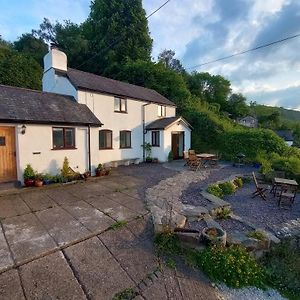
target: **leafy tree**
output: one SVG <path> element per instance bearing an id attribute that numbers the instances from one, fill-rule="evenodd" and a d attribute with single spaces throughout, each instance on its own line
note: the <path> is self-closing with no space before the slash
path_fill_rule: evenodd
<path id="1" fill-rule="evenodd" d="M 42 23 L 40 24 L 40 28 L 36 30 L 32 30 L 32 35 L 45 41 L 45 43 L 49 43 L 47 44 L 53 43 L 57 43 L 56 36 L 55 25 L 51 23 L 50 19 L 44 18 Z"/>
<path id="2" fill-rule="evenodd" d="M 163 64 L 164 64 L 165 67 L 180 73 L 186 72 L 182 65 L 180 61 L 181 60 L 176 59 L 175 56 L 175 51 L 171 50 L 167 50 L 165 49 L 160 53 L 158 57 L 158 61 Z"/>
<path id="3" fill-rule="evenodd" d="M 41 89 L 42 68 L 40 66 L 33 58 L 9 48 L 0 46 L 0 84 L 29 88 L 36 89 Z"/>
<path id="4" fill-rule="evenodd" d="M 227 103 L 228 97 L 231 92 L 231 85 L 230 81 L 219 75 L 212 75 L 208 73 L 202 73 L 194 72 L 186 76 L 187 83 L 191 93 L 196 96 L 210 103 L 219 103 L 223 111 L 227 107 Z"/>
<path id="5" fill-rule="evenodd" d="M 91 11 L 88 19 L 84 25 L 84 33 L 88 41 L 89 53 L 91 59 L 86 63 L 86 67 L 92 72 L 98 74 L 102 74 L 111 77 L 117 78 L 122 66 L 128 59 L 133 60 L 139 60 L 150 61 L 151 57 L 152 44 L 152 40 L 149 34 L 148 24 L 141 0 L 122 1 L 118 0 L 93 0 L 91 6 Z"/>
<path id="6" fill-rule="evenodd" d="M 241 117 L 246 116 L 250 111 L 249 107 L 246 102 L 247 99 L 240 93 L 237 94 L 233 93 L 229 98 L 227 106 L 227 111 L 231 114 L 234 119 Z"/>
<path id="7" fill-rule="evenodd" d="M 120 74 L 120 78 L 129 82 L 130 83 L 154 89 L 155 90 L 177 104 L 177 109 L 179 114 L 188 105 L 190 96 L 191 96 L 189 91 L 183 78 L 180 74 L 172 70 L 166 68 L 163 64 L 159 63 L 155 63 L 148 61 L 136 60 L 138 61 L 129 61 L 125 64 L 121 73 Z"/>
<path id="8" fill-rule="evenodd" d="M 28 34 L 22 34 L 22 35 L 18 40 L 14 42 L 14 48 L 18 51 L 28 55 L 35 59 L 42 67 L 43 65 L 43 58 L 47 52 L 48 51 L 48 47 L 45 43 L 41 38 L 37 38 L 31 34 L 27 33 Z"/>

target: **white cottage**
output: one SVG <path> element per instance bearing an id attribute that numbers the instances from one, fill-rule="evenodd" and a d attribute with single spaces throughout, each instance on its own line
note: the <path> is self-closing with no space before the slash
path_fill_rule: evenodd
<path id="1" fill-rule="evenodd" d="M 43 92 L 7 86 L 0 86 L 0 182 L 17 180 L 22 181 L 24 167 L 29 163 L 39 172 L 58 173 L 62 165 L 64 157 L 68 157 L 71 167 L 80 172 L 93 171 L 99 163 L 115 163 L 120 164 L 145 160 L 145 154 L 141 146 L 145 141 L 152 144 L 152 156 L 157 158 L 161 161 L 166 161 L 171 150 L 175 159 L 183 157 L 183 151 L 189 150 L 191 142 L 191 126 L 181 117 L 176 117 L 176 108 L 175 104 L 153 90 L 73 69 L 67 67 L 67 57 L 63 52 L 53 46 L 44 58 Z"/>

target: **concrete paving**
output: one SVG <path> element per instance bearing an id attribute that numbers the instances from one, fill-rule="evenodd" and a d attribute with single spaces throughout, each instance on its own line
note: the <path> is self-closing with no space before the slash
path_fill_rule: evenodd
<path id="1" fill-rule="evenodd" d="M 164 267 L 154 251 L 153 244 L 154 234 L 152 220 L 145 206 L 140 186 L 145 185 L 145 178 L 124 174 L 119 168 L 111 176 L 72 185 L 19 190 L 13 194 L 0 194 L 0 299 L 111 299 L 118 293 L 131 288 L 137 292 L 137 299 L 192 299 L 198 295 L 198 299 L 216 299 L 215 292 L 205 278 L 178 272 Z M 119 228 L 111 228 L 118 221 L 127 221 Z M 142 166 L 132 166 L 132 173 L 137 167 L 141 173 Z"/>

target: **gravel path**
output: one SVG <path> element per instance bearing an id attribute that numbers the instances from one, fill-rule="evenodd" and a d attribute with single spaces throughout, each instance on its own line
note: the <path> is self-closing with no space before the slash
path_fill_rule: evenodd
<path id="1" fill-rule="evenodd" d="M 226 232 L 233 232 L 237 230 L 241 232 L 247 233 L 248 232 L 254 230 L 249 226 L 248 226 L 241 222 L 240 221 L 228 218 L 229 219 L 221 219 L 217 220 L 217 221 Z"/>

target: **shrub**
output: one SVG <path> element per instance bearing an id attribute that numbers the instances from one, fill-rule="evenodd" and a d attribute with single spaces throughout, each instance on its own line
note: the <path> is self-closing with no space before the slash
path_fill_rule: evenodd
<path id="1" fill-rule="evenodd" d="M 268 252 L 262 262 L 265 267 L 266 271 L 267 278 L 269 283 L 283 292 L 283 294 L 287 294 L 290 299 L 300 299 L 300 256 L 299 245 L 298 249 L 292 241 L 286 241 L 273 247 L 269 253 Z"/>
<path id="2" fill-rule="evenodd" d="M 236 189 L 235 185 L 231 182 L 223 182 L 225 183 L 221 183 L 220 182 L 219 187 L 222 191 L 224 195 L 228 195 L 233 194 L 236 190 Z"/>
<path id="3" fill-rule="evenodd" d="M 256 231 L 252 231 L 247 234 L 248 237 L 263 241 L 267 239 L 266 235 L 263 232 L 255 230 Z"/>
<path id="4" fill-rule="evenodd" d="M 211 185 L 207 188 L 207 192 L 217 197 L 221 198 L 225 197 L 224 196 L 223 190 L 218 186 L 220 185 L 213 184 L 215 185 Z"/>
<path id="5" fill-rule="evenodd" d="M 203 271 L 207 274 L 210 279 L 224 282 L 227 286 L 238 288 L 244 286 L 262 286 L 264 281 L 264 273 L 262 269 L 255 260 L 246 250 L 246 249 L 240 246 L 235 245 L 227 248 L 222 246 L 215 246 L 205 249 L 198 258 L 198 267 L 201 267 Z"/>
<path id="6" fill-rule="evenodd" d="M 168 160 L 169 162 L 173 160 L 174 158 L 173 157 L 173 153 L 171 150 L 168 155 Z"/>
<path id="7" fill-rule="evenodd" d="M 182 251 L 181 250 L 181 246 L 179 238 L 172 232 L 164 232 L 166 233 L 161 233 L 156 235 L 154 243 L 157 250 L 160 254 L 176 255 L 180 255 Z"/>
<path id="8" fill-rule="evenodd" d="M 24 168 L 24 172 L 23 174 L 24 180 L 33 179 L 35 179 L 36 174 L 31 165 L 29 164 L 28 163 L 25 169 Z"/>
<path id="9" fill-rule="evenodd" d="M 243 179 L 240 177 L 239 177 L 234 180 L 234 184 L 239 188 L 243 187 Z"/>
<path id="10" fill-rule="evenodd" d="M 216 217 L 218 219 L 226 219 L 230 218 L 231 210 L 229 207 L 223 207 L 222 209 L 217 212 Z"/>

